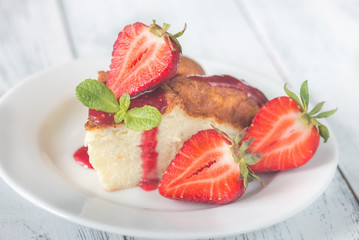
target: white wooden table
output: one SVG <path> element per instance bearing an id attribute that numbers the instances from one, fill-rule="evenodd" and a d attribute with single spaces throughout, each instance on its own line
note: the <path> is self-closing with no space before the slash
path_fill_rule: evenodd
<path id="1" fill-rule="evenodd" d="M 184 37 L 180 38 L 185 55 L 215 60 L 240 66 L 269 76 L 280 84 L 287 82 L 297 90 L 301 81 L 309 79 L 313 101 L 326 100 L 328 109 L 338 106 L 340 110 L 328 120 L 338 140 L 339 146 L 339 165 L 333 180 L 325 192 L 312 204 L 303 211 L 285 221 L 261 230 L 224 239 L 359 239 L 359 207 L 358 203 L 359 189 L 359 118 L 359 10 L 359 0 L 300 0 L 267 0 L 196 0 L 169 1 L 139 0 L 106 1 L 94 0 L 85 1 L 77 0 L 0 0 L 0 96 L 24 78 L 36 72 L 73 59 L 111 55 L 113 43 L 118 33 L 125 25 L 137 21 L 150 23 L 154 17 L 159 23 L 166 22 L 171 23 L 173 31 L 182 28 L 184 23 L 189 25 Z M 96 230 L 76 224 L 47 212 L 24 199 L 11 189 L 4 181 L 0 179 L 0 239 L 140 239 Z"/>

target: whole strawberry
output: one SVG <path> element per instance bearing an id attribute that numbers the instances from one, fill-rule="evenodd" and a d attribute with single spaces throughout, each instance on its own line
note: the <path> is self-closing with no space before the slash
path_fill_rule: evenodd
<path id="1" fill-rule="evenodd" d="M 176 72 L 180 61 L 181 47 L 176 38 L 182 35 L 185 29 L 174 35 L 167 33 L 170 24 L 163 24 L 163 27 L 158 26 L 155 22 L 149 26 L 139 22 L 127 26 L 119 33 L 113 49 L 112 59 L 108 76 L 107 85 L 114 93 L 117 99 L 125 93 L 131 94 L 131 96 L 143 91 L 154 87 L 167 79 L 171 78 Z"/>
<path id="2" fill-rule="evenodd" d="M 324 102 L 319 103 L 310 111 L 308 111 L 309 97 L 307 80 L 301 85 L 300 98 L 285 86 L 284 89 L 288 96 L 278 97 L 268 102 L 259 110 L 243 140 L 254 139 L 251 145 L 248 149 L 252 153 L 262 153 L 261 159 L 255 164 L 250 167 L 255 172 L 269 172 L 289 169 L 298 167 L 308 162 L 314 155 L 319 145 L 320 137 L 323 137 L 325 143 L 329 137 L 328 128 L 319 122 L 318 119 L 328 117 L 336 112 L 338 109 L 319 113 L 323 106 Z"/>
<path id="3" fill-rule="evenodd" d="M 231 202 L 241 197 L 246 189 L 248 182 L 255 178 L 261 181 L 250 169 L 246 164 L 252 164 L 259 160 L 260 156 L 246 153 L 246 150 L 251 142 L 245 142 L 240 146 L 238 145 L 241 140 L 241 135 L 233 142 L 222 132 L 217 129 L 201 130 L 194 135 L 183 144 L 182 148 L 168 167 L 159 184 L 159 192 L 162 196 L 173 199 L 185 201 L 198 202 L 216 204 L 223 204 Z"/>

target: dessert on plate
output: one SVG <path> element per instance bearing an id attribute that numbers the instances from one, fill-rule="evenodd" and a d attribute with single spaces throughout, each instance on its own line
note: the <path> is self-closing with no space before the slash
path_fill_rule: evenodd
<path id="1" fill-rule="evenodd" d="M 102 83 L 108 87 L 121 105 L 116 107 L 111 106 L 113 110 L 105 111 L 90 104 L 84 104 L 90 108 L 88 120 L 85 126 L 86 131 L 85 144 L 88 148 L 88 153 L 90 162 L 97 173 L 102 184 L 107 191 L 113 191 L 138 186 L 148 190 L 155 189 L 158 183 L 169 164 L 179 151 L 184 142 L 199 131 L 215 127 L 227 133 L 229 137 L 233 138 L 244 128 L 248 127 L 257 112 L 267 99 L 259 90 L 252 87 L 243 81 L 228 75 L 206 76 L 202 67 L 195 61 L 187 57 L 181 56 L 181 48 L 177 39 L 184 31 L 173 35 L 166 32 L 169 26 L 165 24 L 162 28 L 154 23 L 149 26 L 139 23 L 126 26 L 119 34 L 114 46 L 112 60 L 109 71 L 99 71 L 97 82 Z M 132 118 L 137 114 L 126 114 L 139 108 L 150 106 L 157 109 L 161 118 L 155 127 L 149 127 L 144 130 L 138 129 L 131 129 L 130 124 L 136 121 Z M 86 94 L 82 95 L 77 93 L 79 99 L 84 102 L 87 98 Z M 126 98 L 128 102 L 125 110 L 121 110 Z M 145 121 L 152 121 L 149 117 Z"/>
<path id="2" fill-rule="evenodd" d="M 141 107 L 146 104 L 153 106 L 160 110 L 162 117 L 161 123 L 153 129 L 145 131 L 135 131 L 128 129 L 124 123 L 114 123 L 113 114 L 104 113 L 94 110 L 89 110 L 89 117 L 85 127 L 87 131 L 85 141 L 92 166 L 96 169 L 100 180 L 106 190 L 111 191 L 141 185 L 145 188 L 152 188 L 162 176 L 170 162 L 178 152 L 184 141 L 200 130 L 209 129 L 212 125 L 226 132 L 233 139 L 243 128 L 248 127 L 259 108 L 266 102 L 265 96 L 256 89 L 249 86 L 233 77 L 227 75 L 203 76 L 195 75 L 175 77 L 164 82 L 157 88 L 132 99 L 130 107 Z M 104 77 L 102 72 L 99 77 Z"/>

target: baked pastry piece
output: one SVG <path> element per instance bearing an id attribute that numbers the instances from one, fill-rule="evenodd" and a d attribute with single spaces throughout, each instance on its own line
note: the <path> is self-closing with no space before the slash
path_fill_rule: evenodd
<path id="1" fill-rule="evenodd" d="M 184 141 L 200 130 L 211 128 L 211 124 L 227 133 L 232 139 L 244 128 L 249 126 L 257 111 L 268 99 L 258 90 L 249 86 L 242 81 L 227 75 L 215 76 L 204 76 L 204 70 L 196 63 L 185 60 L 188 66 L 179 69 L 175 77 L 164 82 L 158 87 L 131 99 L 130 107 L 140 107 L 144 105 L 151 105 L 159 109 L 162 114 L 162 120 L 159 126 L 148 131 L 137 132 L 129 129 L 122 123 L 114 123 L 113 114 L 106 113 L 94 110 L 89 110 L 89 117 L 85 126 L 86 132 L 85 145 L 87 145 L 91 164 L 96 170 L 103 187 L 107 190 L 111 191 L 138 186 L 148 190 L 154 189 L 170 162 L 178 152 Z M 99 81 L 105 82 L 107 76 L 106 72 L 99 72 Z M 186 73 L 195 74 L 187 77 Z"/>

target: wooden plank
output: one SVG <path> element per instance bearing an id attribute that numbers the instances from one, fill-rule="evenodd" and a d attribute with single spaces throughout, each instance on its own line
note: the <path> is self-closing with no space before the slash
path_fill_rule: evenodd
<path id="1" fill-rule="evenodd" d="M 335 178 L 331 184 L 321 197 L 305 210 L 293 217 L 283 222 L 262 230 L 256 233 L 248 234 L 246 239 L 269 239 L 359 239 L 359 229 L 357 223 L 359 216 L 359 206 L 347 186 L 345 182 L 337 171 Z"/>
<path id="2" fill-rule="evenodd" d="M 63 26 L 61 17 L 57 8 L 57 4 L 55 0 L 49 1 L 17 1 L 3 0 L 1 2 L 0 27 L 1 31 L 0 54 L 0 96 L 8 89 L 28 75 L 53 65 L 67 61 L 72 58 L 66 35 Z"/>
<path id="3" fill-rule="evenodd" d="M 11 189 L 2 181 L 0 181 L 0 213 L 0 239 L 14 240 L 21 239 L 70 239 L 87 240 L 91 239 L 102 240 L 115 240 L 124 239 L 120 235 L 96 230 L 76 224 L 54 215 L 44 210 L 39 208 L 21 197 Z"/>
<path id="4" fill-rule="evenodd" d="M 238 3 L 250 20 L 258 36 L 266 36 L 262 43 L 269 46 L 275 54 L 272 58 L 279 59 L 278 64 L 286 74 L 284 80 L 290 82 L 292 86 L 298 89 L 301 82 L 308 78 L 313 101 L 317 102 L 326 100 L 326 110 L 339 107 L 339 111 L 333 116 L 328 121 L 338 139 L 340 151 L 340 159 L 339 166 L 353 189 L 359 197 L 359 164 L 357 160 L 359 145 L 359 129 L 357 125 L 359 118 L 359 112 L 355 105 L 359 100 L 359 80 L 358 61 L 357 54 L 359 50 L 359 15 L 354 13 L 359 11 L 359 3 L 355 1 L 341 1 L 337 0 L 325 1 L 312 1 L 308 0 L 297 2 L 280 0 L 274 1 L 251 1 L 243 0 Z"/>

